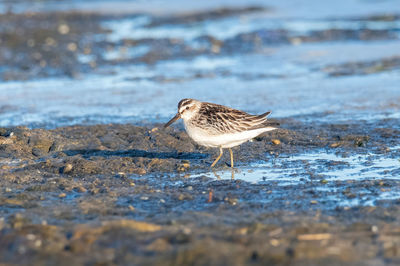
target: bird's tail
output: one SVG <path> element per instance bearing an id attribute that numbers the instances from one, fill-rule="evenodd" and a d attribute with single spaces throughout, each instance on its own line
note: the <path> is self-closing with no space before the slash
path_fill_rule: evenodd
<path id="1" fill-rule="evenodd" d="M 263 123 L 264 126 L 271 127 L 276 127 L 280 126 L 280 123 L 279 122 L 271 121 L 267 121 Z"/>
<path id="2" fill-rule="evenodd" d="M 280 126 L 280 123 L 279 123 L 275 121 L 270 121 L 266 120 L 268 115 L 272 114 L 271 113 L 271 111 L 269 111 L 267 112 L 262 114 L 257 117 L 262 118 L 266 119 L 265 120 L 262 124 L 264 125 L 262 126 L 269 127 L 276 127 Z"/>

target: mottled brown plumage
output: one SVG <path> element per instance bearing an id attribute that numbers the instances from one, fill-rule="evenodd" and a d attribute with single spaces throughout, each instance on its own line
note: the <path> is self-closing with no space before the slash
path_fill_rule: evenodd
<path id="1" fill-rule="evenodd" d="M 163 127 L 167 127 L 175 121 L 182 117 L 184 122 L 185 128 L 189 136 L 196 142 L 201 145 L 209 147 L 220 147 L 220 156 L 212 163 L 212 168 L 222 155 L 222 148 L 229 148 L 231 155 L 231 165 L 233 168 L 233 156 L 230 148 L 238 145 L 259 135 L 264 132 L 276 129 L 275 126 L 280 125 L 277 123 L 272 123 L 266 120 L 270 112 L 259 115 L 252 115 L 245 112 L 221 105 L 206 102 L 202 102 L 192 99 L 182 99 L 178 105 L 178 113 Z"/>
<path id="2" fill-rule="evenodd" d="M 216 134 L 227 133 L 234 133 L 257 129 L 270 126 L 276 126 L 278 123 L 272 123 L 267 121 L 267 116 L 272 112 L 267 112 L 263 114 L 259 115 L 252 115 L 242 111 L 231 108 L 221 105 L 206 102 L 202 102 L 197 116 L 196 116 L 189 122 L 197 126 L 210 131 Z"/>

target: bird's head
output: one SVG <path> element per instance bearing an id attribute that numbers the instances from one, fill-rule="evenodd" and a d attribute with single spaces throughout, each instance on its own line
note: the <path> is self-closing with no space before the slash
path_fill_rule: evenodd
<path id="1" fill-rule="evenodd" d="M 181 118 L 184 120 L 188 120 L 192 118 L 198 111 L 200 107 L 201 103 L 201 102 L 198 101 L 193 99 L 182 99 L 178 104 L 178 111 L 176 115 L 168 122 L 164 125 L 164 129 L 176 121 Z"/>

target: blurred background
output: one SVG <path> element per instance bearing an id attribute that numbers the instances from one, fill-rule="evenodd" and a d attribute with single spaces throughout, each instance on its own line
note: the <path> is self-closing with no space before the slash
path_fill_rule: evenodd
<path id="1" fill-rule="evenodd" d="M 167 121 L 175 112 L 178 100 L 188 97 L 227 105 L 254 113 L 261 113 L 271 109 L 273 118 L 295 118 L 299 120 L 327 121 L 368 120 L 391 118 L 400 118 L 400 2 L 396 0 L 343 0 L 329 1 L 307 0 L 272 1 L 225 0 L 191 1 L 178 0 L 164 1 L 108 1 L 104 0 L 82 1 L 22 1 L 0 1 L 0 126 L 22 125 L 49 128 L 77 124 L 118 123 L 144 124 Z"/>

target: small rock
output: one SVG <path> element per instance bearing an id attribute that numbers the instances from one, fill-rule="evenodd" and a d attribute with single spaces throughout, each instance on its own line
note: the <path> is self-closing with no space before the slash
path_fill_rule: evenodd
<path id="1" fill-rule="evenodd" d="M 146 174 L 147 172 L 145 169 L 141 168 L 137 170 L 137 174 L 142 175 Z"/>
<path id="2" fill-rule="evenodd" d="M 67 45 L 67 49 L 72 52 L 75 52 L 77 49 L 77 45 L 74 43 L 72 42 Z"/>
<path id="3" fill-rule="evenodd" d="M 0 145 L 5 144 L 11 144 L 13 143 L 13 139 L 0 136 Z"/>
<path id="4" fill-rule="evenodd" d="M 57 196 L 60 198 L 65 198 L 66 197 L 66 193 L 61 193 Z"/>
<path id="5" fill-rule="evenodd" d="M 326 233 L 319 233 L 315 234 L 301 234 L 297 236 L 297 239 L 301 241 L 314 241 L 327 240 L 332 238 L 332 234 Z"/>
<path id="6" fill-rule="evenodd" d="M 275 145 L 280 145 L 281 143 L 282 142 L 278 139 L 272 139 L 272 141 L 271 142 Z"/>
<path id="7" fill-rule="evenodd" d="M 187 168 L 191 167 L 190 166 L 190 163 L 188 162 L 184 162 L 183 164 L 182 162 L 182 167 Z"/>
<path id="8" fill-rule="evenodd" d="M 5 128 L 0 128 L 0 136 L 7 136 L 8 134 L 8 130 Z"/>
<path id="9" fill-rule="evenodd" d="M 154 252 L 163 252 L 171 249 L 171 245 L 165 239 L 159 238 L 154 241 L 146 247 L 146 250 Z"/>
<path id="10" fill-rule="evenodd" d="M 63 23 L 64 24 L 60 24 L 58 27 L 58 32 L 63 35 L 68 34 L 70 30 L 69 26 L 68 25 Z"/>
<path id="11" fill-rule="evenodd" d="M 371 227 L 371 231 L 374 233 L 378 233 L 379 229 L 378 230 L 378 226 L 374 225 Z"/>
<path id="12" fill-rule="evenodd" d="M 45 40 L 45 44 L 49 46 L 56 46 L 57 43 L 55 39 L 51 37 L 47 37 Z"/>
<path id="13" fill-rule="evenodd" d="M 126 174 L 123 172 L 118 172 L 116 175 L 117 178 L 125 179 L 126 178 Z"/>
<path id="14" fill-rule="evenodd" d="M 38 148 L 33 148 L 32 150 L 32 154 L 35 156 L 39 157 L 45 154 L 46 153 L 42 152 L 44 151 Z"/>
<path id="15" fill-rule="evenodd" d="M 232 205 L 236 205 L 237 203 L 237 199 L 236 198 L 232 198 L 226 197 L 224 200 L 230 204 Z"/>
<path id="16" fill-rule="evenodd" d="M 141 232 L 153 232 L 158 231 L 162 229 L 162 227 L 158 225 L 149 223 L 136 221 L 132 220 L 128 220 L 122 219 L 124 220 L 117 220 L 105 222 L 103 223 L 105 228 L 103 229 L 112 228 L 126 228 L 134 230 Z"/>
<path id="17" fill-rule="evenodd" d="M 37 136 L 33 136 L 31 137 L 30 137 L 28 142 L 32 147 L 32 152 L 35 156 L 35 153 L 39 153 L 41 151 L 42 154 L 48 153 L 50 151 L 50 147 L 53 145 L 53 141 L 44 137 Z"/>
<path id="18" fill-rule="evenodd" d="M 2 204 L 9 205 L 21 206 L 25 203 L 23 201 L 16 199 L 11 198 L 7 198 L 7 199 L 2 200 Z"/>
<path id="19" fill-rule="evenodd" d="M 86 192 L 88 190 L 82 186 L 78 186 L 77 188 L 76 186 L 76 191 L 82 193 Z"/>
<path id="20" fill-rule="evenodd" d="M 336 148 L 340 146 L 340 143 L 333 143 L 329 146 L 332 148 Z"/>
<path id="21" fill-rule="evenodd" d="M 63 168 L 62 166 L 61 172 L 65 174 L 66 174 L 72 171 L 73 167 L 73 165 L 69 163 L 67 163 Z"/>
<path id="22" fill-rule="evenodd" d="M 271 245 L 275 247 L 279 246 L 280 245 L 280 241 L 276 239 L 271 239 L 270 242 Z"/>

